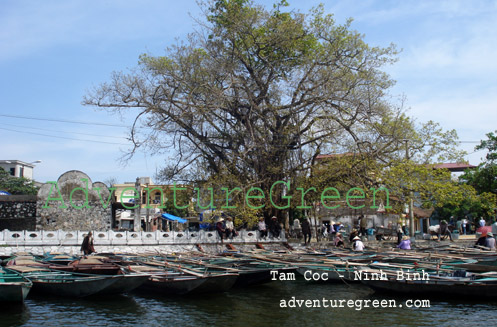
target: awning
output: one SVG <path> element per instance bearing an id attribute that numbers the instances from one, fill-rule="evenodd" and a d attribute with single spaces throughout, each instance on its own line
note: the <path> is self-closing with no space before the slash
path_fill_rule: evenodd
<path id="1" fill-rule="evenodd" d="M 176 221 L 182 223 L 186 223 L 187 221 L 187 220 L 173 215 L 166 213 L 161 214 L 162 218 L 172 221 Z"/>
<path id="2" fill-rule="evenodd" d="M 10 193 L 6 191 L 0 190 L 0 195 L 12 195 Z"/>

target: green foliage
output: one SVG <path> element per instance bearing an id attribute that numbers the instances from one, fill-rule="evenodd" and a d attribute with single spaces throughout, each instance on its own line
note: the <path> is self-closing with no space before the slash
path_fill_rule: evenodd
<path id="1" fill-rule="evenodd" d="M 2 168 L 0 168 L 0 190 L 8 191 L 10 193 L 14 195 L 37 195 L 38 189 L 34 184 L 32 180 L 27 179 L 23 177 L 18 178 L 12 176 L 6 171 Z"/>
<path id="2" fill-rule="evenodd" d="M 482 140 L 480 144 L 474 148 L 477 150 L 487 150 L 486 161 L 480 164 L 477 169 L 467 170 L 464 174 L 460 176 L 460 180 L 472 186 L 480 193 L 490 193 L 497 194 L 497 136 L 492 132 L 487 134 L 487 140 Z"/>
<path id="3" fill-rule="evenodd" d="M 468 191 L 467 196 L 457 202 L 451 201 L 443 204 L 443 206 L 437 208 L 436 213 L 438 217 L 447 219 L 453 216 L 459 219 L 466 217 L 466 216 L 474 218 L 479 217 L 483 217 L 488 218 L 495 217 L 495 211 L 497 200 L 497 196 L 492 193 L 486 193 L 477 194 L 475 190 L 469 185 L 462 184 L 461 186 L 466 186 Z"/>
<path id="4" fill-rule="evenodd" d="M 482 140 L 480 144 L 481 145 L 476 146 L 474 150 L 481 150 L 486 149 L 488 152 L 486 156 L 487 162 L 487 164 L 494 164 L 497 159 L 497 136 L 492 132 L 491 132 L 487 134 L 486 135 L 488 139 L 486 140 Z M 497 131 L 494 132 L 497 133 Z"/>
<path id="5" fill-rule="evenodd" d="M 463 181 L 472 186 L 480 193 L 486 192 L 490 193 L 497 194 L 497 165 L 493 164 L 486 165 L 484 164 L 479 166 L 475 169 L 466 171 L 463 175 L 460 176 L 460 180 Z"/>
<path id="6" fill-rule="evenodd" d="M 466 216 L 473 217 L 484 217 L 486 218 L 495 217 L 497 205 L 497 165 L 495 161 L 497 157 L 497 139 L 493 132 L 487 134 L 488 139 L 483 141 L 474 149 L 479 150 L 485 149 L 488 150 L 486 161 L 482 163 L 475 169 L 470 169 L 460 176 L 458 187 L 466 191 L 461 196 L 452 198 L 451 201 L 445 201 L 441 207 L 437 210 L 437 214 L 443 218 L 447 218 L 453 216 L 460 218 Z"/>

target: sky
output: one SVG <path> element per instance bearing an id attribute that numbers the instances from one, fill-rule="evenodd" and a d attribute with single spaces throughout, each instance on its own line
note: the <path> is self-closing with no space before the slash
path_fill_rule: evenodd
<path id="1" fill-rule="evenodd" d="M 0 133 L 0 160 L 42 161 L 34 169 L 34 179 L 41 182 L 57 180 L 60 175 L 69 170 L 82 170 L 95 182 L 113 179 L 121 183 L 145 176 L 152 176 L 169 158 L 139 151 L 130 161 L 124 162 L 120 159 L 130 147 L 127 137 L 132 116 L 122 117 L 81 105 L 82 98 L 89 90 L 110 79 L 112 72 L 136 68 L 139 54 L 164 55 L 166 47 L 184 38 L 197 27 L 194 18 L 202 15 L 195 0 L 172 1 L 166 0 L 57 0 L 1 0 L 0 5 Z M 342 24 L 349 18 L 353 19 L 351 28 L 363 34 L 367 43 L 373 46 L 387 46 L 393 42 L 401 51 L 395 64 L 384 69 L 397 82 L 389 94 L 395 99 L 405 97 L 405 106 L 418 123 L 434 120 L 446 130 L 456 129 L 462 148 L 470 153 L 466 158 L 472 164 L 478 164 L 485 155 L 484 151 L 474 152 L 474 147 L 490 132 L 497 130 L 497 1 L 380 0 L 290 1 L 290 8 L 305 12 L 322 2 L 327 13 L 333 13 L 337 23 Z M 273 1 L 254 1 L 271 9 Z"/>

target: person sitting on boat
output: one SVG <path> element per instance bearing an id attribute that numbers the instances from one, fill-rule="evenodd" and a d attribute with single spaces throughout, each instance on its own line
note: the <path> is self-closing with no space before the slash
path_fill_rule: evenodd
<path id="1" fill-rule="evenodd" d="M 488 232 L 486 238 L 485 246 L 491 250 L 496 250 L 496 241 L 492 232 Z"/>
<path id="2" fill-rule="evenodd" d="M 353 239 L 353 250 L 356 251 L 364 251 L 364 247 L 365 247 L 363 242 L 361 241 L 359 236 L 355 236 Z"/>
<path id="3" fill-rule="evenodd" d="M 273 216 L 271 220 L 270 229 L 273 238 L 279 238 L 280 236 L 281 231 L 281 227 L 276 216 Z"/>
<path id="4" fill-rule="evenodd" d="M 406 235 L 404 236 L 403 236 L 402 240 L 398 246 L 397 247 L 404 250 L 410 250 L 411 248 L 411 244 L 410 237 Z"/>
<path id="5" fill-rule="evenodd" d="M 486 246 L 486 235 L 481 235 L 478 239 L 475 244 L 475 247 L 479 247 Z"/>
<path id="6" fill-rule="evenodd" d="M 221 240 L 221 243 L 223 243 L 224 236 L 225 234 L 225 230 L 223 222 L 224 220 L 223 218 L 219 218 L 216 224 L 216 229 Z"/>
<path id="7" fill-rule="evenodd" d="M 334 240 L 334 246 L 337 247 L 344 247 L 344 241 L 343 237 L 341 233 L 336 233 Z"/>
<path id="8" fill-rule="evenodd" d="M 231 217 L 227 217 L 226 223 L 225 224 L 225 228 L 226 238 L 232 238 L 237 235 L 237 233 L 234 227 L 234 225 Z"/>
<path id="9" fill-rule="evenodd" d="M 266 238 L 267 236 L 267 228 L 263 217 L 259 218 L 258 227 L 260 238 Z"/>
<path id="10" fill-rule="evenodd" d="M 96 252 L 94 248 L 92 232 L 91 231 L 84 237 L 80 251 L 81 250 L 85 256 L 90 254 Z"/>
<path id="11" fill-rule="evenodd" d="M 497 235 L 497 220 L 494 220 L 494 222 L 491 226 L 493 235 Z"/>

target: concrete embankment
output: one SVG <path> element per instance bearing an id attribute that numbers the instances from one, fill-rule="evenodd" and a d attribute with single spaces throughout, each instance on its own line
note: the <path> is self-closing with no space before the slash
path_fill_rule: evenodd
<path id="1" fill-rule="evenodd" d="M 279 238 L 271 238 L 259 239 L 257 231 L 239 231 L 239 235 L 222 243 L 216 231 L 201 231 L 165 232 L 161 231 L 149 232 L 137 232 L 93 231 L 94 245 L 97 252 L 104 253 L 155 253 L 188 252 L 195 251 L 216 252 L 244 250 L 245 251 L 263 247 L 268 249 L 281 248 L 281 244 L 286 242 L 283 235 Z M 0 232 L 0 255 L 7 256 L 21 252 L 25 253 L 40 254 L 48 252 L 59 252 L 71 254 L 79 254 L 81 245 L 88 231 L 11 231 L 5 230 Z"/>

